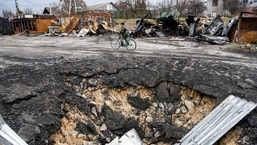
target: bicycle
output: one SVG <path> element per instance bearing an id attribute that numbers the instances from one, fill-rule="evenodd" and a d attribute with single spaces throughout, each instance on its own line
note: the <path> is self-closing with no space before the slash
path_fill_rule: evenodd
<path id="1" fill-rule="evenodd" d="M 133 38 L 128 38 L 125 40 L 120 34 L 119 38 L 116 38 L 111 41 L 111 47 L 115 50 L 117 50 L 122 46 L 126 47 L 128 51 L 129 50 L 132 51 L 136 49 L 137 45 L 135 41 L 136 40 L 131 39 Z"/>

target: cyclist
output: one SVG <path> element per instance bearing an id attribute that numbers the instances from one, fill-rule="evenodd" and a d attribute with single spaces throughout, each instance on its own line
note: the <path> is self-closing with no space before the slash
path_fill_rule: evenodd
<path id="1" fill-rule="evenodd" d="M 123 44 L 123 38 L 125 41 L 127 45 L 128 43 L 127 39 L 129 35 L 128 32 L 129 34 L 129 32 L 127 28 L 126 29 L 125 24 L 123 21 L 121 24 L 121 29 L 119 33 L 121 34 L 121 45 L 123 46 L 126 44 Z"/>

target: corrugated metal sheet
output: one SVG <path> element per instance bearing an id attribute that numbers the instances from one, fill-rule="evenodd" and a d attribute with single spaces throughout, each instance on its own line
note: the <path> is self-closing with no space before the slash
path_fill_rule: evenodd
<path id="1" fill-rule="evenodd" d="M 27 143 L 18 136 L 4 121 L 1 115 L 0 116 L 0 144 L 7 145 L 27 145 Z"/>
<path id="2" fill-rule="evenodd" d="M 180 143 L 174 145 L 212 145 L 234 126 L 250 112 L 255 108 L 257 104 L 248 101 L 243 99 L 241 99 L 232 95 L 230 95 L 218 106 L 208 115 L 199 123 L 188 133 L 180 140 Z"/>

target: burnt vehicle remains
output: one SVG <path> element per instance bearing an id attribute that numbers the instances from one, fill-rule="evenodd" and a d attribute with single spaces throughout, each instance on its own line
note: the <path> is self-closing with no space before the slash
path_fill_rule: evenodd
<path id="1" fill-rule="evenodd" d="M 139 20 L 136 21 L 136 26 L 135 30 L 132 30 L 130 34 L 130 37 L 134 37 L 135 39 L 135 37 L 146 36 L 145 30 L 150 28 L 155 24 L 153 24 L 146 20 L 146 19 L 148 16 L 148 14 L 146 15 Z"/>
<path id="2" fill-rule="evenodd" d="M 158 18 L 157 19 L 158 24 L 160 24 L 162 28 L 166 33 L 167 35 L 171 35 L 176 36 L 178 35 L 178 27 L 180 23 L 175 20 L 173 15 L 170 13 L 166 14 L 165 14 Z"/>
<path id="3" fill-rule="evenodd" d="M 143 36 L 152 37 L 160 36 L 158 37 L 170 36 L 174 36 L 191 37 L 200 42 L 207 42 L 211 44 L 223 45 L 233 41 L 236 42 L 248 42 L 253 43 L 257 41 L 256 33 L 257 31 L 255 25 L 254 25 L 257 21 L 256 13 L 245 12 L 241 12 L 238 18 L 231 18 L 228 23 L 225 23 L 219 14 L 212 22 L 209 17 L 198 17 L 190 15 L 183 21 L 176 21 L 175 16 L 173 12 L 166 12 L 159 16 L 154 20 L 158 23 L 156 24 L 151 23 L 145 18 L 149 16 L 147 15 L 136 22 L 136 29 L 131 32 L 131 37 L 139 37 Z M 210 23 L 207 22 L 210 21 Z"/>

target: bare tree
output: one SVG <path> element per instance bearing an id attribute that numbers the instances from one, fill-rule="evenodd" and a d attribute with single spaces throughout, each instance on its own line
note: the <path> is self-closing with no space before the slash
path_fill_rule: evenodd
<path id="1" fill-rule="evenodd" d="M 194 1 L 190 1 L 188 7 L 189 5 L 188 9 L 188 13 L 189 13 L 196 16 L 197 15 L 198 15 L 202 14 L 205 10 L 206 8 L 203 2 L 192 0 Z"/>
<path id="2" fill-rule="evenodd" d="M 135 7 L 137 10 L 137 17 L 142 17 L 147 14 L 146 3 L 146 1 L 144 0 L 137 0 L 136 3 L 136 7 Z"/>
<path id="3" fill-rule="evenodd" d="M 32 8 L 25 8 L 23 11 L 24 14 L 33 14 L 33 12 Z"/>
<path id="4" fill-rule="evenodd" d="M 3 10 L 2 13 L 4 18 L 7 18 L 15 14 L 10 10 Z"/>
<path id="5" fill-rule="evenodd" d="M 85 4 L 84 0 L 60 0 L 59 5 L 59 10 L 61 14 L 73 13 L 77 13 L 78 11 L 82 11 L 86 9 L 87 7 L 86 2 Z"/>
<path id="6" fill-rule="evenodd" d="M 156 5 L 148 0 L 147 2 L 146 0 L 146 10 L 149 12 L 147 13 L 151 15 L 149 15 L 150 18 L 154 18 L 159 15 L 159 13 L 157 9 L 157 5 Z"/>
<path id="7" fill-rule="evenodd" d="M 134 13 L 136 12 L 134 6 L 133 8 L 133 4 L 132 1 L 126 0 L 120 0 L 115 4 L 119 7 L 120 11 L 120 18 L 129 18 L 134 17 Z"/>
<path id="8" fill-rule="evenodd" d="M 167 12 L 172 11 L 170 10 L 174 7 L 173 2 L 172 0 L 163 0 L 159 2 L 156 4 L 157 11 L 158 10 L 160 16 L 163 12 Z"/>
<path id="9" fill-rule="evenodd" d="M 175 6 L 175 7 L 177 10 L 179 14 L 178 15 L 178 21 L 181 16 L 185 16 L 189 7 L 189 1 L 187 0 L 182 0 L 178 2 L 177 2 Z"/>
<path id="10" fill-rule="evenodd" d="M 226 11 L 230 12 L 230 14 L 235 16 L 236 15 L 240 12 L 241 9 L 240 2 L 239 0 L 224 0 L 223 3 L 224 10 L 228 10 Z"/>
<path id="11" fill-rule="evenodd" d="M 142 17 L 147 14 L 147 9 L 146 0 L 118 0 L 120 1 L 115 4 L 119 7 L 120 11 L 120 14 L 121 18 L 131 18 Z"/>

